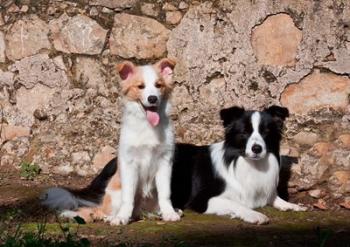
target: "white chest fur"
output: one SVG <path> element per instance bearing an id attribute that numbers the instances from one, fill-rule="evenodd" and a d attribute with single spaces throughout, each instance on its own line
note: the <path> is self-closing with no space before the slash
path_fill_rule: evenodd
<path id="1" fill-rule="evenodd" d="M 247 160 L 241 157 L 237 161 L 234 170 L 234 175 L 238 182 L 241 184 L 242 188 L 239 199 L 245 205 L 251 208 L 263 207 L 269 203 L 275 198 L 279 175 L 279 167 L 278 162 L 276 158 L 273 154 L 269 153 L 264 159 L 258 160 Z"/>
<path id="2" fill-rule="evenodd" d="M 126 174 L 128 169 L 136 169 L 138 176 L 137 194 L 142 194 L 143 197 L 149 197 L 155 186 L 155 175 L 158 170 L 160 162 L 165 159 L 170 161 L 172 158 L 174 147 L 174 140 L 172 128 L 170 121 L 166 115 L 165 108 L 160 110 L 160 118 L 161 120 L 158 126 L 152 127 L 147 120 L 142 106 L 135 102 L 130 102 L 126 104 L 122 122 L 122 125 L 119 144 L 119 161 L 124 163 L 122 165 L 126 170 L 123 175 Z"/>
<path id="3" fill-rule="evenodd" d="M 279 166 L 277 158 L 273 154 L 268 153 L 265 158 L 258 160 L 250 160 L 239 157 L 235 164 L 231 163 L 227 168 L 222 159 L 223 156 L 223 142 L 212 145 L 211 150 L 212 159 L 219 175 L 223 177 L 227 185 L 223 195 L 251 208 L 255 208 L 264 206 L 271 202 L 272 199 L 275 198 L 279 175 Z"/>

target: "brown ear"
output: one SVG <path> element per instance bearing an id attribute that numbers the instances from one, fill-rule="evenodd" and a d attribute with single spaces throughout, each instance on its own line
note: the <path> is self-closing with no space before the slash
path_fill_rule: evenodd
<path id="1" fill-rule="evenodd" d="M 125 80 L 135 72 L 135 66 L 132 62 L 126 61 L 124 61 L 116 66 L 116 68 L 122 80 Z"/>
<path id="2" fill-rule="evenodd" d="M 166 79 L 171 79 L 171 77 L 173 73 L 174 68 L 176 64 L 176 62 L 172 59 L 166 58 L 162 58 L 157 64 L 157 66 L 160 70 L 161 75 Z"/>

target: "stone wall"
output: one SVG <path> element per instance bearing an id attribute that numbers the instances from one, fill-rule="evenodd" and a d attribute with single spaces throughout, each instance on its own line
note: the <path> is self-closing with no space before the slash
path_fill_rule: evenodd
<path id="1" fill-rule="evenodd" d="M 250 109 L 259 109 L 271 104 L 279 104 L 288 107 L 292 114 L 288 121 L 282 150 L 282 154 L 297 162 L 291 166 L 289 192 L 313 203 L 320 208 L 345 206 L 350 207 L 350 39 L 350 1 L 332 0 L 309 1 L 239 0 L 196 1 L 106 0 L 52 1 L 46 0 L 2 0 L 0 12 L 0 167 L 8 165 L 18 167 L 22 161 L 37 163 L 45 173 L 92 175 L 99 171 L 110 158 L 114 157 L 117 146 L 121 107 L 118 84 L 119 78 L 114 68 L 115 64 L 125 59 L 141 64 L 152 62 L 164 56 L 175 58 L 178 62 L 175 71 L 176 86 L 173 97 L 174 107 L 172 117 L 176 126 L 177 141 L 206 144 L 221 140 L 223 131 L 218 115 L 219 109 L 233 105 L 240 105 Z"/>

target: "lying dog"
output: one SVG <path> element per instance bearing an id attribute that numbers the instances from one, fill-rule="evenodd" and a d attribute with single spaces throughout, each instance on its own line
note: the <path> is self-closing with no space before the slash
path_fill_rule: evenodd
<path id="1" fill-rule="evenodd" d="M 175 62 L 169 59 L 163 59 L 154 65 L 136 66 L 130 62 L 124 62 L 116 67 L 122 80 L 121 85 L 124 102 L 124 107 L 120 135 L 118 155 L 118 170 L 114 162 L 112 169 L 104 169 L 100 176 L 93 181 L 89 188 L 82 191 L 71 192 L 62 188 L 51 188 L 45 194 L 43 204 L 63 211 L 62 216 L 73 217 L 79 215 L 87 221 L 103 218 L 114 225 L 127 224 L 133 215 L 136 219 L 143 210 L 159 208 L 163 221 L 175 221 L 180 220 L 180 215 L 174 211 L 170 198 L 170 188 L 174 147 L 173 128 L 168 113 L 170 108 L 169 97 L 173 88 L 172 75 Z M 102 191 L 104 195 L 102 199 L 94 202 L 88 199 Z M 79 193 L 80 197 L 73 196 Z"/>
<path id="2" fill-rule="evenodd" d="M 284 201 L 277 194 L 277 188 L 279 180 L 280 160 L 280 143 L 282 136 L 283 121 L 289 116 L 288 108 L 272 106 L 262 111 L 247 111 L 242 108 L 236 107 L 221 110 L 220 114 L 225 130 L 225 141 L 206 146 L 197 146 L 186 144 L 177 144 L 176 148 L 172 179 L 172 194 L 171 199 L 175 208 L 188 208 L 200 213 L 222 215 L 228 215 L 234 218 L 239 218 L 250 223 L 263 224 L 269 221 L 268 217 L 252 209 L 269 205 L 281 210 L 303 211 L 307 208 Z"/>
<path id="3" fill-rule="evenodd" d="M 307 208 L 283 200 L 277 194 L 277 186 L 279 181 L 280 159 L 279 152 L 284 120 L 289 116 L 288 108 L 272 106 L 262 111 L 247 111 L 242 108 L 236 107 L 221 110 L 220 114 L 225 130 L 225 140 L 208 146 L 198 146 L 187 144 L 176 144 L 174 161 L 171 179 L 171 200 L 174 207 L 181 209 L 191 209 L 200 213 L 222 215 L 227 215 L 233 218 L 239 218 L 249 223 L 262 224 L 268 223 L 268 217 L 252 209 L 269 205 L 283 211 L 288 210 L 303 211 Z M 117 179 L 116 173 L 117 167 L 116 159 L 110 161 L 85 191 L 91 191 L 91 195 L 99 195 L 115 193 L 120 193 L 120 188 L 105 186 L 109 180 Z M 87 220 L 91 220 L 91 216 L 81 211 L 78 215 Z M 74 197 L 70 195 L 76 201 L 82 197 Z"/>

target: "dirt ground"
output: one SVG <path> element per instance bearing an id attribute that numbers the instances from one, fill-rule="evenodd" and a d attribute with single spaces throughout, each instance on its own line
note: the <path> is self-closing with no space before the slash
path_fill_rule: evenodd
<path id="1" fill-rule="evenodd" d="M 259 210 L 269 216 L 271 221 L 268 225 L 260 226 L 248 224 L 236 219 L 206 215 L 200 215 L 186 210 L 182 221 L 175 223 L 167 223 L 157 220 L 145 220 L 134 222 L 127 226 L 110 226 L 102 222 L 98 222 L 79 226 L 79 237 L 86 237 L 96 246 L 350 246 L 350 211 L 343 209 L 335 211 L 323 211 L 311 209 L 307 212 L 281 212 L 269 207 Z M 18 171 L 2 167 L 0 175 L 0 219 L 4 222 L 10 222 L 9 228 L 13 229 L 20 223 L 25 231 L 35 231 L 38 223 L 45 221 L 48 234 L 59 237 L 60 228 L 55 214 L 40 206 L 38 197 L 45 188 L 55 185 L 67 186 L 75 188 L 82 188 L 92 179 L 75 176 L 62 177 L 58 176 L 52 177 L 45 175 L 39 175 L 33 181 L 21 180 Z M 77 223 L 69 223 L 70 227 L 73 231 L 77 230 Z M 10 221 L 6 220 L 9 215 L 13 215 Z M 59 222 L 67 222 L 61 218 Z M 325 241 L 325 245 L 321 242 Z"/>

